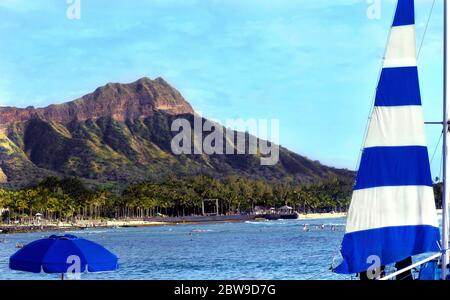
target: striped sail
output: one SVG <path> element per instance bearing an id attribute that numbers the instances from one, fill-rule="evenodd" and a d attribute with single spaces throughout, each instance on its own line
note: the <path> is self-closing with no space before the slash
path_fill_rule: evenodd
<path id="1" fill-rule="evenodd" d="M 416 50 L 414 0 L 399 0 L 387 48 L 382 71 L 377 90 L 375 105 L 358 173 L 348 217 L 346 230 L 341 251 L 344 261 L 334 271 L 338 273 L 347 274 L 365 272 L 373 263 L 373 256 L 378 257 L 382 265 L 391 264 L 421 253 L 440 251 L 438 223 L 432 184 L 428 152 L 426 142 L 416 59 Z"/>

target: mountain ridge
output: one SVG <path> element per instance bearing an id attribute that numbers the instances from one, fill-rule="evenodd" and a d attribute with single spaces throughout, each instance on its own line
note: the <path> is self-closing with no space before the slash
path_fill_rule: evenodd
<path id="1" fill-rule="evenodd" d="M 194 113 L 193 109 L 190 105 L 177 90 L 171 87 L 163 78 L 159 77 L 154 80 L 144 77 L 134 82 L 126 84 L 114 83 L 109 83 L 82 97 L 72 101 L 60 104 L 54 104 L 41 108 L 34 108 L 32 105 L 26 108 L 6 107 L 0 107 L 0 127 L 4 131 L 7 127 L 16 122 L 24 122 L 33 118 L 39 118 L 50 121 L 54 121 L 66 124 L 74 120 L 84 121 L 90 119 L 95 119 L 106 116 L 111 116 L 115 119 L 122 122 L 128 119 L 134 119 L 149 116 L 155 108 L 156 109 L 171 114 Z"/>
<path id="2" fill-rule="evenodd" d="M 127 84 L 109 83 L 84 96 L 73 101 L 41 108 L 30 107 L 26 108 L 0 107 L 0 184 L 16 188 L 33 184 L 48 176 L 74 176 L 98 184 L 112 183 L 125 184 L 149 180 L 157 180 L 169 175 L 188 176 L 203 174 L 215 177 L 232 175 L 263 179 L 269 181 L 293 180 L 299 183 L 306 183 L 319 180 L 330 176 L 346 178 L 353 181 L 353 172 L 343 169 L 329 167 L 280 147 L 280 160 L 276 166 L 261 166 L 258 155 L 174 155 L 171 150 L 171 142 L 176 133 L 171 131 L 171 125 L 174 120 L 180 118 L 186 119 L 193 128 L 196 115 L 194 110 L 178 91 L 161 78 L 152 79 L 143 78 Z M 235 147 L 234 142 L 224 138 L 225 142 Z M 246 141 L 251 137 L 246 133 Z M 201 118 L 203 123 L 209 120 Z"/>

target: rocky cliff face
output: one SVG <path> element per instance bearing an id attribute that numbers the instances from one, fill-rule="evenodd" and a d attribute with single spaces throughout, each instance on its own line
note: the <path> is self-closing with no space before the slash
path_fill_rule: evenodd
<path id="1" fill-rule="evenodd" d="M 177 90 L 173 88 L 165 81 L 161 77 L 154 80 L 143 78 L 135 82 L 128 84 L 111 83 L 99 88 L 94 92 L 74 101 L 57 105 L 51 105 L 45 108 L 39 108 L 29 107 L 24 109 L 11 107 L 0 107 L 0 127 L 3 133 L 10 126 L 15 123 L 25 122 L 34 118 L 66 124 L 74 120 L 81 121 L 109 116 L 115 120 L 123 122 L 129 119 L 133 120 L 147 117 L 152 115 L 155 110 L 161 111 L 173 115 L 189 113 L 193 113 L 193 109 Z"/>
<path id="2" fill-rule="evenodd" d="M 229 175 L 243 176 L 273 181 L 289 178 L 303 183 L 329 176 L 337 176 L 351 180 L 353 172 L 327 167 L 283 148 L 280 149 L 279 164 L 272 166 L 261 166 L 260 157 L 253 155 L 174 155 L 171 150 L 171 142 L 176 133 L 170 130 L 172 122 L 181 116 L 193 126 L 194 120 L 194 110 L 181 94 L 162 79 L 151 80 L 146 77 L 130 84 L 108 84 L 83 97 L 72 102 L 40 108 L 0 108 L 0 184 L 12 187 L 20 187 L 36 183 L 48 176 L 76 176 L 95 184 L 104 183 L 126 184 L 130 182 L 160 179 L 167 175 L 184 176 L 203 174 L 218 177 Z"/>

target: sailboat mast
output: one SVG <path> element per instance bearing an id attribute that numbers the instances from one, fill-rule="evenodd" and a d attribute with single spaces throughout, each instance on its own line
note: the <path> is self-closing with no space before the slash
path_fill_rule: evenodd
<path id="1" fill-rule="evenodd" d="M 450 7 L 447 0 L 444 0 L 444 74 L 444 105 L 443 110 L 444 114 L 443 119 L 443 201 L 442 206 L 443 210 L 442 227 L 442 246 L 444 250 L 442 260 L 442 279 L 445 280 L 447 276 L 447 268 L 449 261 L 449 254 L 448 250 L 449 242 L 449 219 L 448 210 L 449 202 L 448 204 L 450 189 L 449 183 L 450 176 L 447 161 L 448 161 L 449 151 L 448 145 L 449 137 L 448 122 L 449 118 L 448 99 L 450 99 L 450 62 L 448 58 L 448 51 L 450 50 L 448 46 L 448 35 L 450 32 L 450 22 L 448 22 L 448 16 L 450 13 Z"/>

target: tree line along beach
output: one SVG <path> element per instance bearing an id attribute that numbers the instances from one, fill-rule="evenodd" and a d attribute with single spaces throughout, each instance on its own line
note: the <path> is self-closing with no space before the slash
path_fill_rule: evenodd
<path id="1" fill-rule="evenodd" d="M 335 178 L 319 183 L 302 186 L 286 183 L 267 184 L 261 181 L 239 178 L 231 176 L 224 179 L 216 179 L 204 176 L 177 178 L 172 177 L 160 182 L 148 182 L 131 185 L 119 193 L 107 189 L 89 188 L 78 178 L 69 178 L 59 179 L 51 176 L 35 186 L 17 190 L 0 190 L 0 207 L 2 207 L 2 222 L 0 228 L 4 233 L 35 231 L 48 231 L 74 228 L 155 226 L 160 225 L 183 223 L 234 222 L 263 219 L 272 214 L 274 218 L 297 214 L 303 219 L 334 218 L 343 215 L 348 204 L 351 185 Z M 214 213 L 202 211 L 203 199 L 216 199 L 217 209 Z M 289 212 L 284 211 L 280 213 L 278 209 L 284 206 L 290 208 Z M 342 192 L 342 187 L 348 184 L 348 193 Z"/>

